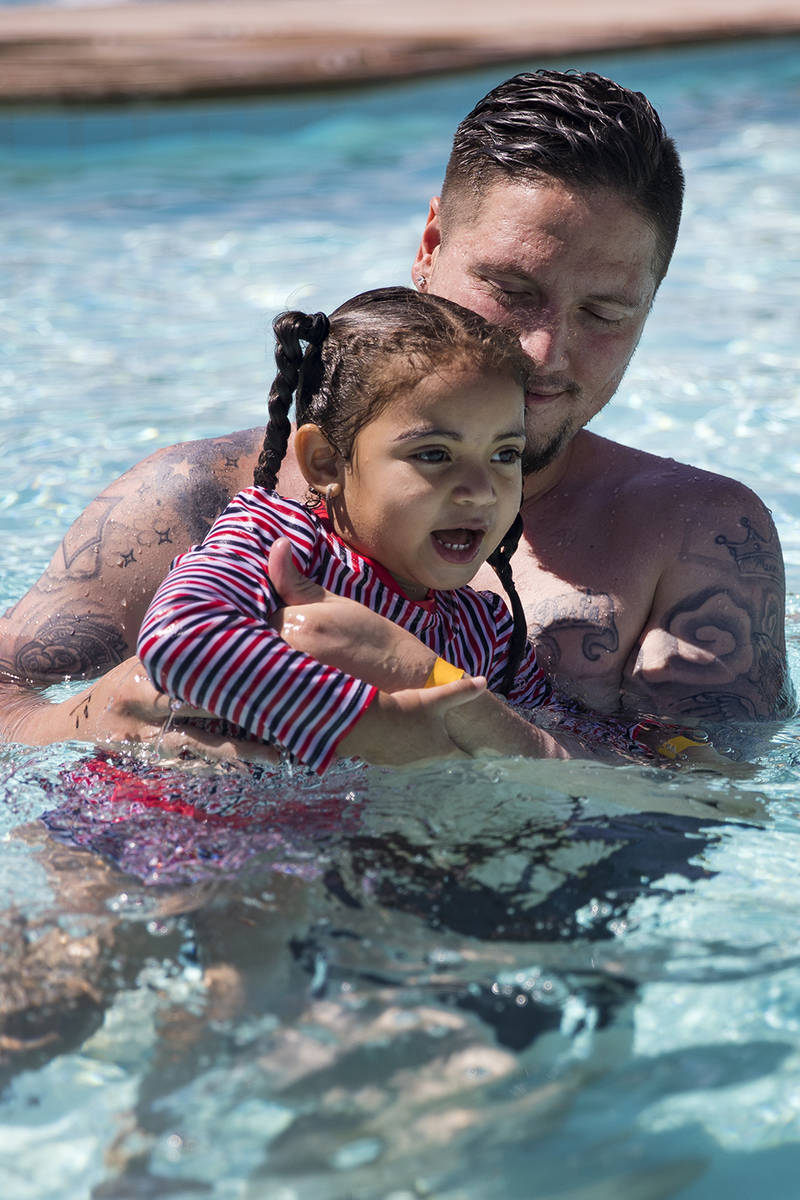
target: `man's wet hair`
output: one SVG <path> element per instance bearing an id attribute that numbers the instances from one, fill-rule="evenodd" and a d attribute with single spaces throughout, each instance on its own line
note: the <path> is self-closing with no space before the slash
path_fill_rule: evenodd
<path id="1" fill-rule="evenodd" d="M 657 238 L 656 276 L 659 283 L 666 272 L 677 239 L 685 182 L 676 147 L 647 98 L 595 73 L 543 70 L 515 75 L 490 91 L 460 124 L 456 132 L 442 190 L 440 211 L 443 237 L 456 217 L 460 199 L 466 194 L 477 200 L 501 177 L 536 184 L 554 180 L 583 188 L 604 187 L 617 193 L 654 228 Z"/>

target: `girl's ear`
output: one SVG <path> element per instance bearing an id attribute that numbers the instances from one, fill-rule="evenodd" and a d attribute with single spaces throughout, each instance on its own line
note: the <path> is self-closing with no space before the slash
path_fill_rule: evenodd
<path id="1" fill-rule="evenodd" d="M 298 466 L 307 483 L 319 493 L 324 494 L 327 487 L 333 483 L 341 483 L 343 472 L 343 463 L 340 455 L 329 442 L 318 426 L 309 423 L 298 427 L 294 437 L 294 448 Z"/>

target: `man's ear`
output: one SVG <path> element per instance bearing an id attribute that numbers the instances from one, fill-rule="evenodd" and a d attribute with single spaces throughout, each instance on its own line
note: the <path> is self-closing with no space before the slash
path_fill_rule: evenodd
<path id="1" fill-rule="evenodd" d="M 340 455 L 330 443 L 317 425 L 308 423 L 299 427 L 294 436 L 294 449 L 298 465 L 307 483 L 319 493 L 324 495 L 326 487 L 333 483 L 341 483 L 343 463 Z"/>
<path id="2" fill-rule="evenodd" d="M 439 197 L 433 197 L 431 201 L 428 215 L 412 270 L 412 280 L 418 288 L 423 289 L 425 284 L 429 280 L 441 240 L 441 234 L 439 218 Z"/>

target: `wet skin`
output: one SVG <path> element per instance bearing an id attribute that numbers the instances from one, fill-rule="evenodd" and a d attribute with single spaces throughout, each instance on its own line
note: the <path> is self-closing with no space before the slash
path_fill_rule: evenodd
<path id="1" fill-rule="evenodd" d="M 630 709 L 710 721 L 747 721 L 789 711 L 792 702 L 786 674 L 783 625 L 784 579 L 780 544 L 769 512 L 752 492 L 731 480 L 621 446 L 587 432 L 583 427 L 614 395 L 637 344 L 657 287 L 657 249 L 654 231 L 620 196 L 601 189 L 583 190 L 557 183 L 534 187 L 502 181 L 489 188 L 480 204 L 465 203 L 442 214 L 434 198 L 413 271 L 424 287 L 468 306 L 490 319 L 514 329 L 532 364 L 526 400 L 529 474 L 525 486 L 525 537 L 514 562 L 515 577 L 541 658 L 560 687 L 599 711 L 613 711 L 623 698 Z M 475 582 L 496 586 L 485 569 Z"/>

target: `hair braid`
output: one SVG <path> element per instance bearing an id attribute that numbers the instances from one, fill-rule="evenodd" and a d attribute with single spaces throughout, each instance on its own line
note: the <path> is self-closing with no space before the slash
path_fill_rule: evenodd
<path id="1" fill-rule="evenodd" d="M 509 648 L 508 659 L 501 689 L 503 694 L 507 696 L 510 692 L 524 654 L 527 637 L 527 623 L 523 607 L 513 579 L 511 560 L 516 550 L 523 531 L 523 519 L 519 512 L 514 522 L 498 546 L 488 558 L 488 562 L 494 569 L 510 601 L 514 624 Z"/>
<path id="2" fill-rule="evenodd" d="M 319 388 L 322 377 L 322 359 L 321 350 L 329 330 L 328 318 L 325 313 L 308 314 L 297 311 L 288 311 L 275 318 L 273 325 L 276 340 L 275 357 L 278 370 L 270 390 L 268 404 L 269 418 L 262 447 L 254 473 L 254 484 L 272 491 L 276 487 L 278 473 L 286 453 L 291 427 L 288 416 L 293 399 L 297 393 L 300 423 L 309 400 Z M 307 342 L 305 352 L 301 342 Z"/>

